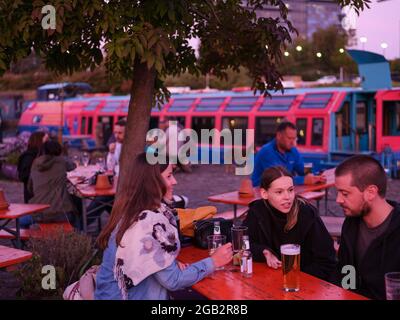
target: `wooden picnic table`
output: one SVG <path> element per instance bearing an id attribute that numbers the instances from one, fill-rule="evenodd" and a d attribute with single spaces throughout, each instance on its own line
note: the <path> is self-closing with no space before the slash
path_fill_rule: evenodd
<path id="1" fill-rule="evenodd" d="M 0 245 L 0 269 L 3 268 L 7 268 L 16 264 L 18 264 L 24 262 L 28 260 L 32 257 L 32 253 L 27 251 L 22 250 L 4 246 Z"/>
<path id="2" fill-rule="evenodd" d="M 214 300 L 368 300 L 367 298 L 302 272 L 300 274 L 300 290 L 297 292 L 285 292 L 282 287 L 283 285 L 283 277 L 281 268 L 276 270 L 268 267 L 266 263 L 261 263 L 253 262 L 253 274 L 251 278 L 246 278 L 241 275 L 239 267 L 231 265 L 225 266 L 224 270 L 215 271 L 211 276 L 205 278 L 191 287 L 209 299 Z M 178 258 L 181 262 L 188 263 L 193 263 L 208 256 L 208 251 L 191 246 L 182 249 Z"/>
<path id="3" fill-rule="evenodd" d="M 21 249 L 19 217 L 20 218 L 27 215 L 39 213 L 46 209 L 47 209 L 51 206 L 47 204 L 25 204 L 11 203 L 7 210 L 0 210 L 0 220 L 5 220 L 0 226 L 0 230 L 3 230 L 16 237 L 16 246 Z M 7 227 L 7 226 L 14 218 L 16 222 L 16 226 L 15 231 Z"/>
<path id="4" fill-rule="evenodd" d="M 254 187 L 254 197 L 244 197 L 240 196 L 238 191 L 234 191 L 216 195 L 208 197 L 208 201 L 227 204 L 232 204 L 234 207 L 234 216 L 236 220 L 237 205 L 247 206 L 253 201 L 261 198 L 260 193 L 259 187 Z M 330 187 L 334 186 L 334 169 L 330 169 L 323 172 L 327 179 L 326 183 L 322 183 L 313 185 L 295 185 L 295 192 L 301 195 L 305 195 L 309 193 L 325 190 L 329 189 Z M 325 200 L 327 200 L 327 191 L 325 192 Z M 327 201 L 326 201 L 325 205 L 327 206 Z"/>
<path id="5" fill-rule="evenodd" d="M 108 189 L 96 189 L 95 185 L 89 185 L 88 179 L 94 175 L 100 168 L 96 165 L 90 165 L 86 167 L 80 165 L 74 170 L 67 174 L 68 179 L 77 191 L 77 195 L 81 196 L 82 202 L 82 209 L 83 231 L 87 233 L 87 215 L 91 213 L 86 211 L 87 205 L 87 199 L 93 200 L 97 197 L 101 196 L 105 196 L 114 197 L 116 193 L 118 179 L 114 177 L 112 188 Z M 103 207 L 112 206 L 113 200 L 104 202 L 100 202 Z"/>

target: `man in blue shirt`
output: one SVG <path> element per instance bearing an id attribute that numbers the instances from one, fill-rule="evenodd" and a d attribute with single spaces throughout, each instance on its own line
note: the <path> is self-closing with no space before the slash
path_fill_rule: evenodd
<path id="1" fill-rule="evenodd" d="M 259 186 L 260 184 L 262 174 L 265 169 L 274 166 L 283 166 L 294 175 L 294 180 L 295 184 L 315 184 L 321 182 L 326 182 L 326 178 L 323 176 L 315 176 L 308 173 L 305 177 L 304 168 L 304 163 L 302 157 L 295 146 L 296 146 L 297 134 L 297 128 L 292 122 L 283 122 L 277 127 L 276 138 L 263 146 L 257 153 L 255 159 L 254 170 L 252 176 L 252 180 L 253 186 Z"/>

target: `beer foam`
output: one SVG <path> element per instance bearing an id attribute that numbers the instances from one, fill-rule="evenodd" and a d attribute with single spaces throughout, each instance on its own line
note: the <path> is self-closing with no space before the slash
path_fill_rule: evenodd
<path id="1" fill-rule="evenodd" d="M 286 245 L 282 245 L 281 248 L 281 254 L 288 255 L 296 255 L 300 254 L 300 246 L 292 245 L 293 244 L 290 244 Z"/>

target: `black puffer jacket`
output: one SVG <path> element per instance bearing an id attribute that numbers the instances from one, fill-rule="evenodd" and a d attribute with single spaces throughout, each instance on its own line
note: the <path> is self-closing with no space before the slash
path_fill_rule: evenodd
<path id="1" fill-rule="evenodd" d="M 333 245 L 333 241 L 318 214 L 316 208 L 307 203 L 301 203 L 296 225 L 288 232 L 283 231 L 287 220 L 287 215 L 275 209 L 266 201 L 261 199 L 255 201 L 250 204 L 250 209 L 244 223 L 248 228 L 251 250 L 255 261 L 264 262 L 266 261 L 262 251 L 267 249 L 274 253 L 281 260 L 280 246 L 283 244 L 293 243 L 301 245 L 301 251 L 300 266 L 302 271 L 322 279 L 326 279 L 331 278 L 336 266 L 335 253 Z"/>
<path id="2" fill-rule="evenodd" d="M 341 242 L 339 252 L 339 260 L 338 269 L 336 275 L 336 282 L 339 286 L 342 279 L 347 273 L 341 274 L 342 267 L 346 265 L 353 265 L 356 269 L 356 292 L 373 299 L 386 299 L 384 276 L 387 272 L 400 271 L 400 204 L 390 201 L 388 201 L 394 208 L 389 226 L 385 233 L 373 241 L 367 250 L 362 261 L 357 264 L 355 252 L 359 227 L 362 218 L 356 217 L 346 218 L 342 228 Z"/>

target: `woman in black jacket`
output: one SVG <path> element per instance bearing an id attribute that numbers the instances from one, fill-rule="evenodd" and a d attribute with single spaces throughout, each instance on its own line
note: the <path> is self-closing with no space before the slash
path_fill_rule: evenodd
<path id="1" fill-rule="evenodd" d="M 281 257 L 280 246 L 284 244 L 299 244 L 301 248 L 300 269 L 304 272 L 325 280 L 329 279 L 336 266 L 336 262 L 333 241 L 318 214 L 317 210 L 303 198 L 295 195 L 293 179 L 289 172 L 282 167 L 270 167 L 263 172 L 260 191 L 262 199 L 252 202 L 244 223 L 248 228 L 251 251 L 255 261 L 261 262 L 266 261 L 269 267 L 276 268 L 281 267 L 280 255 Z"/>
<path id="2" fill-rule="evenodd" d="M 18 160 L 18 165 L 17 167 L 19 180 L 24 183 L 24 202 L 28 203 L 33 196 L 33 195 L 28 189 L 28 183 L 30 176 L 31 169 L 33 162 L 38 155 L 39 151 L 42 147 L 43 143 L 50 139 L 47 133 L 38 131 L 31 134 L 30 138 L 29 138 L 27 150 L 21 154 Z"/>

